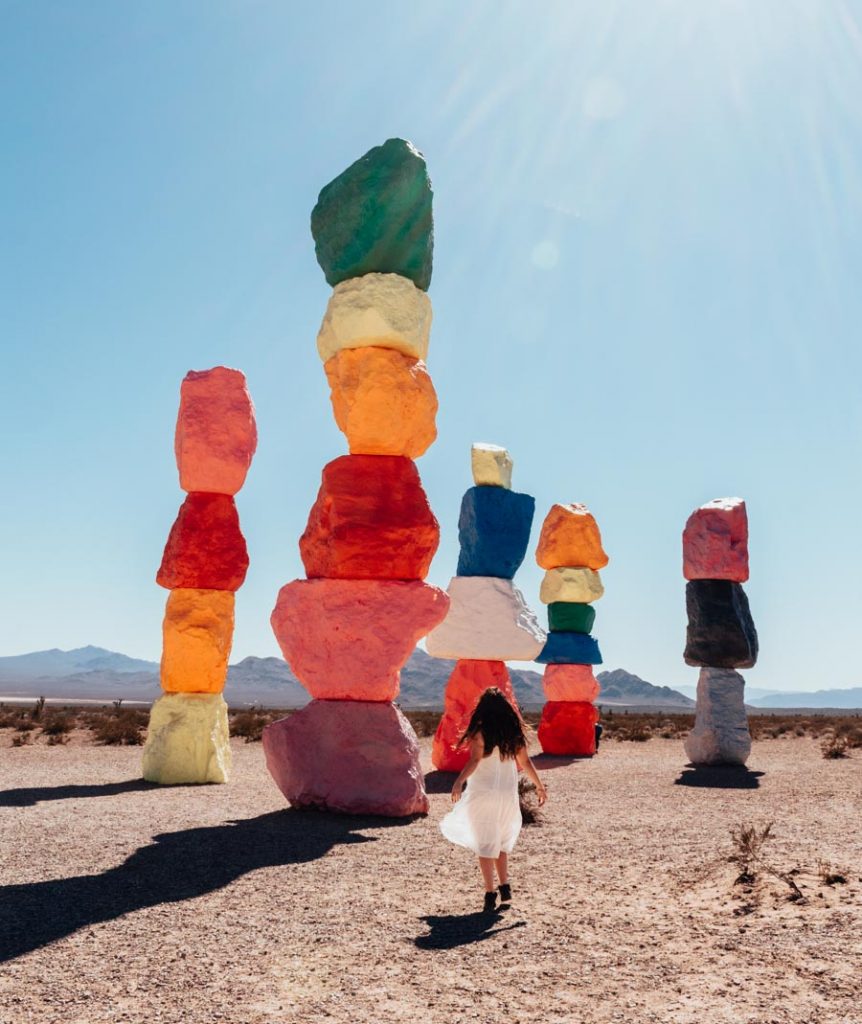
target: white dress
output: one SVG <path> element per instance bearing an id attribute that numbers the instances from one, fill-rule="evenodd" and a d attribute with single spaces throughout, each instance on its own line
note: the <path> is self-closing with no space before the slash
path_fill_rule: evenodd
<path id="1" fill-rule="evenodd" d="M 503 852 L 511 852 L 519 835 L 522 823 L 518 790 L 518 774 L 515 758 L 502 759 L 497 748 L 482 759 L 474 772 L 467 780 L 466 786 L 460 799 L 439 824 L 444 836 L 454 844 L 467 848 L 481 857 L 496 858 Z"/>

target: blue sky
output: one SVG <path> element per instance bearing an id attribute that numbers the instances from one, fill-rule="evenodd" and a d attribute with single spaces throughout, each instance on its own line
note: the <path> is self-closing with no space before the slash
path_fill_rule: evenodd
<path id="1" fill-rule="evenodd" d="M 533 548 L 544 513 L 554 501 L 585 501 L 597 516 L 611 557 L 596 626 L 608 668 L 623 666 L 658 684 L 692 684 L 697 673 L 682 664 L 685 622 L 679 534 L 691 509 L 714 496 L 740 494 L 748 500 L 751 529 L 751 602 L 763 649 L 751 685 L 784 689 L 859 685 L 856 644 L 860 616 L 862 457 L 860 322 L 862 311 L 862 5 L 841 0 L 605 0 L 601 3 L 474 3 L 100 2 L 0 1 L 0 104 L 4 155 L 0 168 L 0 293 L 3 585 L 0 595 L 0 655 L 90 643 L 157 659 L 164 595 L 153 579 L 181 494 L 171 453 L 179 383 L 186 370 L 224 363 L 244 369 L 259 413 L 260 449 L 238 504 L 253 561 L 238 603 L 234 658 L 278 653 L 267 622 L 278 587 L 301 573 L 297 544 L 325 462 L 344 452 L 314 342 L 329 290 L 315 260 L 307 221 L 320 188 L 367 149 L 391 136 L 409 137 L 426 155 L 435 188 L 434 320 L 429 365 L 440 397 L 439 440 L 418 465 L 443 532 L 430 580 L 445 585 L 457 562 L 457 517 L 473 439 L 506 444 L 515 458 L 515 486 L 538 498 Z M 516 580 L 537 610 L 540 574 L 531 553 Z"/>

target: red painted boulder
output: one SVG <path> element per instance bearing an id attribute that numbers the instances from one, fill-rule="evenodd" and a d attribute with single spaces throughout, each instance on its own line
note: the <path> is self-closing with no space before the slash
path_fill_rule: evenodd
<path id="1" fill-rule="evenodd" d="M 347 455 L 330 462 L 323 471 L 321 488 L 300 541 L 300 552 L 308 578 L 416 580 L 426 576 L 439 542 L 439 525 L 431 510 L 414 463 L 408 458 L 397 456 Z"/>
<path id="2" fill-rule="evenodd" d="M 501 661 L 480 660 L 458 660 L 447 684 L 444 697 L 444 712 L 435 735 L 432 748 L 432 762 L 438 770 L 459 772 L 467 762 L 469 754 L 466 746 L 460 747 L 459 742 L 465 731 L 478 701 L 487 688 L 498 687 L 520 714 L 505 663 Z"/>
<path id="3" fill-rule="evenodd" d="M 686 580 L 727 580 L 742 583 L 749 579 L 748 530 L 747 512 L 744 500 L 737 498 L 719 498 L 709 502 L 694 511 L 688 519 L 683 534 L 683 572 Z"/>
<path id="4" fill-rule="evenodd" d="M 189 371 L 181 385 L 181 396 L 175 436 L 175 451 L 182 489 L 188 492 L 196 491 L 234 495 L 243 485 L 257 445 L 257 434 L 253 405 L 247 388 L 245 375 L 239 370 L 218 366 L 204 371 Z"/>
<path id="5" fill-rule="evenodd" d="M 538 737 L 543 751 L 548 754 L 567 756 L 592 756 L 596 753 L 595 728 L 599 715 L 597 708 L 592 703 L 577 701 L 549 701 L 544 706 L 538 729 Z"/>
<path id="6" fill-rule="evenodd" d="M 594 675 L 593 666 L 584 664 L 550 664 L 546 666 L 543 678 L 543 690 L 549 702 L 567 701 L 592 702 L 600 695 L 600 685 Z"/>
<path id="7" fill-rule="evenodd" d="M 410 723 L 393 704 L 385 702 L 329 701 L 315 700 L 301 710 L 266 727 L 262 736 L 267 767 L 281 792 L 294 807 L 323 809 L 342 813 L 402 817 L 427 813 L 429 807 L 419 757 L 419 745 Z"/>
<path id="8" fill-rule="evenodd" d="M 236 591 L 244 582 L 249 562 L 245 540 L 240 530 L 238 515 L 233 497 L 221 494 L 193 492 L 187 496 L 171 529 L 156 579 L 158 584 L 168 589 L 187 588 Z"/>
<path id="9" fill-rule="evenodd" d="M 444 619 L 450 602 L 446 592 L 419 581 L 314 579 L 294 581 L 281 588 L 270 622 L 286 661 L 313 698 L 335 700 L 390 701 L 398 694 L 401 669 L 414 649 L 417 641 Z"/>

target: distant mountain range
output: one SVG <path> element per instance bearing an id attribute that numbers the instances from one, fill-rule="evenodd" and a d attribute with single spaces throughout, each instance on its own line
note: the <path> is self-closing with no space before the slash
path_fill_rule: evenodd
<path id="1" fill-rule="evenodd" d="M 160 695 L 158 663 L 134 658 L 97 647 L 89 646 L 68 651 L 56 649 L 0 658 L 0 697 L 47 697 L 72 700 L 76 699 L 153 701 Z M 299 707 L 308 702 L 308 695 L 282 658 L 250 656 L 229 667 L 226 696 L 231 705 L 256 705 L 278 707 Z M 690 696 L 665 686 L 656 686 L 622 669 L 598 673 L 602 704 L 687 710 L 695 705 Z M 455 662 L 432 658 L 417 647 L 402 672 L 399 704 L 406 708 L 441 708 L 445 686 Z M 850 689 L 795 693 L 748 690 L 748 704 L 758 708 L 862 708 L 862 687 Z M 540 671 L 510 669 L 515 695 L 523 709 L 537 709 L 545 703 Z"/>

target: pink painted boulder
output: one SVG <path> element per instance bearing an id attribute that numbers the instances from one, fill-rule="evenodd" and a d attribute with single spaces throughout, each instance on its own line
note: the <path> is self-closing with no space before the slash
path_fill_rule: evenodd
<path id="1" fill-rule="evenodd" d="M 257 445 L 257 435 L 254 410 L 243 372 L 218 365 L 210 370 L 188 372 L 181 385 L 181 398 L 175 436 L 175 450 L 181 488 L 188 492 L 196 491 L 233 495 L 242 487 Z"/>
<path id="2" fill-rule="evenodd" d="M 410 723 L 392 703 L 383 702 L 330 701 L 315 700 L 301 710 L 266 727 L 263 734 L 263 746 L 268 770 L 286 799 L 296 808 L 314 808 L 351 814 L 403 817 L 427 813 L 429 805 L 419 758 L 419 745 Z"/>
<path id="3" fill-rule="evenodd" d="M 543 689 L 548 701 L 554 702 L 565 701 L 583 701 L 592 702 L 599 696 L 600 686 L 594 675 L 593 666 L 581 664 L 551 664 L 546 666 L 543 679 Z"/>
<path id="4" fill-rule="evenodd" d="M 318 579 L 292 581 L 281 589 L 270 622 L 286 661 L 312 697 L 326 700 L 392 701 L 399 691 L 400 671 L 419 639 L 444 620 L 450 602 L 446 592 L 418 581 L 355 580 Z"/>
<path id="5" fill-rule="evenodd" d="M 686 580 L 729 580 L 741 583 L 749 579 L 748 530 L 747 512 L 744 500 L 737 498 L 720 498 L 709 502 L 694 511 L 688 519 L 683 534 L 683 572 Z"/>

